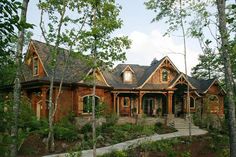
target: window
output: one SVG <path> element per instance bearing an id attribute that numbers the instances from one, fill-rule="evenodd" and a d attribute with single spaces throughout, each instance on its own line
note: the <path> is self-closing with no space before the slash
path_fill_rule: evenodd
<path id="1" fill-rule="evenodd" d="M 122 106 L 126 107 L 129 107 L 130 102 L 129 97 L 124 97 L 124 105 Z"/>
<path id="2" fill-rule="evenodd" d="M 38 59 L 39 58 L 35 57 L 33 59 L 33 75 L 38 75 L 39 67 L 38 69 L 39 62 L 38 64 Z"/>
<path id="3" fill-rule="evenodd" d="M 211 95 L 208 97 L 209 101 L 215 102 L 219 102 L 219 100 L 217 96 L 215 95 Z"/>
<path id="4" fill-rule="evenodd" d="M 125 71 L 123 77 L 124 82 L 132 82 L 132 72 L 130 71 Z"/>
<path id="5" fill-rule="evenodd" d="M 163 69 L 162 72 L 162 80 L 163 82 L 167 82 L 168 80 L 168 71 L 165 69 Z"/>
<path id="6" fill-rule="evenodd" d="M 83 113 L 91 113 L 92 111 L 92 96 L 85 96 L 83 99 Z M 95 96 L 95 106 L 97 107 L 99 103 L 99 98 Z"/>
<path id="7" fill-rule="evenodd" d="M 192 97 L 190 97 L 190 108 L 195 108 L 195 99 Z"/>

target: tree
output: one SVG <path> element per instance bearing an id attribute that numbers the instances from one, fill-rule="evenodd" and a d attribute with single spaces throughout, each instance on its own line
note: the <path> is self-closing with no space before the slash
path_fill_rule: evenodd
<path id="1" fill-rule="evenodd" d="M 13 143 L 11 147 L 11 155 L 12 157 L 16 157 L 17 155 L 17 146 L 18 130 L 18 122 L 19 112 L 20 96 L 21 90 L 20 79 L 21 71 L 22 53 L 23 49 L 24 37 L 25 28 L 29 27 L 29 26 L 26 22 L 26 18 L 29 0 L 23 0 L 20 21 L 18 37 L 17 47 L 15 63 L 17 68 L 16 71 L 16 75 L 14 85 L 14 96 L 13 115 L 13 119 L 14 123 L 11 129 L 11 135 L 13 138 Z"/>
<path id="2" fill-rule="evenodd" d="M 184 57 L 185 73 L 186 79 L 188 83 L 187 66 L 187 50 L 186 39 L 187 35 L 185 25 L 187 17 L 190 16 L 190 15 L 185 8 L 189 6 L 189 2 L 184 0 L 172 1 L 148 0 L 150 1 L 145 2 L 146 7 L 150 10 L 154 10 L 154 12 L 158 14 L 156 16 L 152 21 L 152 22 L 159 21 L 164 19 L 166 24 L 168 24 L 168 27 L 166 32 L 165 35 L 178 31 L 180 29 L 181 35 L 182 33 L 183 43 L 183 53 L 181 53 Z M 190 103 L 189 88 L 189 84 L 187 84 L 187 97 L 186 101 L 188 114 L 189 124 L 189 136 L 191 140 L 191 122 Z"/>
<path id="3" fill-rule="evenodd" d="M 104 69 L 112 66 L 114 61 L 121 61 L 125 59 L 125 49 L 129 48 L 130 42 L 127 37 L 113 37 L 112 34 L 115 30 L 119 29 L 122 25 L 122 21 L 118 18 L 121 7 L 115 3 L 115 0 L 97 0 L 91 1 L 87 0 L 86 4 L 89 9 L 88 12 L 89 17 L 86 23 L 87 24 L 85 28 L 89 28 L 83 32 L 80 38 L 82 39 L 79 44 L 80 46 L 80 51 L 90 53 L 91 58 L 88 58 L 88 62 L 89 62 L 92 69 L 92 84 L 93 88 L 92 97 L 92 110 L 93 144 L 93 156 L 96 157 L 96 129 L 95 106 L 96 84 L 96 71 L 100 69 Z"/>
<path id="4" fill-rule="evenodd" d="M 222 67 L 220 61 L 220 56 L 214 52 L 213 52 L 211 48 L 205 48 L 204 53 L 204 54 L 199 55 L 199 59 L 198 57 L 199 62 L 196 66 L 192 68 L 192 70 L 191 75 L 196 78 L 201 79 L 209 79 L 218 78 L 222 78 Z"/>
<path id="5" fill-rule="evenodd" d="M 157 61 L 156 56 L 152 61 L 150 65 L 151 65 L 151 66 L 156 64 L 157 62 L 158 64 L 158 59 Z"/>
<path id="6" fill-rule="evenodd" d="M 39 6 L 41 10 L 40 24 L 40 28 L 45 41 L 51 54 L 50 62 L 50 66 L 51 74 L 49 80 L 50 84 L 49 91 L 49 104 L 48 102 L 49 110 L 48 120 L 49 122 L 49 129 L 47 141 L 47 150 L 50 152 L 54 152 L 55 148 L 54 139 L 54 128 L 53 130 L 54 123 L 54 119 L 58 106 L 58 100 L 61 94 L 65 71 L 67 70 L 69 62 L 71 58 L 71 55 L 74 49 L 77 45 L 79 38 L 79 36 L 85 23 L 85 19 L 87 18 L 87 9 L 84 5 L 83 1 L 70 0 L 66 0 L 58 1 L 50 0 L 48 1 L 40 1 Z M 57 67 L 61 63 L 63 68 L 62 73 L 62 77 L 60 78 L 60 82 L 58 92 L 54 101 L 52 100 L 54 87 L 55 75 Z M 44 21 L 45 13 L 49 16 L 49 21 L 46 25 Z M 63 53 L 65 57 L 64 60 L 59 62 L 59 58 Z M 77 18 L 72 18 L 70 11 L 74 12 L 77 16 Z M 63 49 L 60 47 L 68 47 L 68 50 Z M 76 55 L 80 55 L 79 51 Z"/>
<path id="7" fill-rule="evenodd" d="M 235 85 L 232 70 L 231 60 L 229 50 L 229 37 L 228 30 L 226 26 L 227 22 L 227 19 L 225 11 L 226 7 L 225 0 L 216 0 L 216 2 L 218 13 L 218 17 L 219 23 L 218 27 L 220 35 L 221 44 L 219 50 L 221 52 L 222 58 L 224 61 L 225 76 L 225 80 L 227 91 L 227 98 L 229 119 L 229 129 L 230 149 L 230 156 L 232 157 L 236 157 L 236 128 L 235 109 L 235 102 L 234 97 L 235 99 L 234 86 Z"/>

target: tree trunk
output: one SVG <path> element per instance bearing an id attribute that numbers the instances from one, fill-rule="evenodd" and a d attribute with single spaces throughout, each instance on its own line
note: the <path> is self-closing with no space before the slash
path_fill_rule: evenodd
<path id="1" fill-rule="evenodd" d="M 49 122 L 49 129 L 47 141 L 47 148 L 48 152 L 54 152 L 55 148 L 54 139 L 54 134 L 53 123 L 54 117 L 52 116 L 53 114 L 54 106 L 52 100 L 53 92 L 54 80 L 54 76 L 52 76 L 50 82 L 49 97 L 49 104 L 48 102 L 49 113 L 48 117 L 50 118 L 48 118 Z"/>
<path id="2" fill-rule="evenodd" d="M 95 68 L 93 68 L 93 85 L 92 100 L 92 128 L 93 144 L 93 157 L 96 157 L 96 124 L 95 109 L 95 104 L 96 88 L 96 79 L 95 72 Z"/>
<path id="3" fill-rule="evenodd" d="M 191 141 L 191 124 L 192 118 L 191 120 L 190 106 L 190 102 L 189 87 L 188 79 L 187 68 L 187 55 L 186 40 L 186 35 L 183 21 L 182 16 L 182 0 L 179 1 L 180 4 L 181 24 L 180 23 L 183 37 L 184 47 L 184 58 L 185 70 L 185 74 L 187 82 L 187 95 L 186 104 L 188 111 L 187 109 L 188 114 L 189 126 L 189 137 Z"/>
<path id="4" fill-rule="evenodd" d="M 225 81 L 227 90 L 227 98 L 229 119 L 228 123 L 229 127 L 230 150 L 230 157 L 236 157 L 236 139 L 235 112 L 235 108 L 234 95 L 235 97 L 234 90 L 234 83 L 231 66 L 230 57 L 227 47 L 227 46 L 229 43 L 228 38 L 228 34 L 226 26 L 226 22 L 225 5 L 225 0 L 218 0 L 216 1 L 218 12 L 219 24 L 219 28 L 221 39 L 221 46 L 220 51 L 223 53 L 221 54 L 224 61 L 225 77 Z"/>
<path id="5" fill-rule="evenodd" d="M 20 82 L 21 67 L 22 55 L 24 39 L 24 34 L 25 30 L 23 26 L 22 28 L 20 28 L 18 35 L 17 49 L 16 56 L 16 64 L 17 68 L 16 73 L 16 77 L 14 83 L 15 83 L 14 88 L 14 96 L 13 115 L 13 122 L 14 122 L 11 128 L 11 135 L 13 139 L 11 147 L 11 157 L 15 157 L 17 156 L 17 152 L 18 144 L 17 146 L 18 130 L 18 121 L 19 111 L 21 87 Z M 20 20 L 22 23 L 26 23 L 26 18 L 29 0 L 23 0 Z"/>

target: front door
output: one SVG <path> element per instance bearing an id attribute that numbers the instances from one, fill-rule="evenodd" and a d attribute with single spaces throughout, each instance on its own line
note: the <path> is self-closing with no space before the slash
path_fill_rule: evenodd
<path id="1" fill-rule="evenodd" d="M 153 98 L 146 98 L 144 101 L 144 114 L 149 115 L 147 116 L 152 116 L 153 114 L 154 101 Z"/>

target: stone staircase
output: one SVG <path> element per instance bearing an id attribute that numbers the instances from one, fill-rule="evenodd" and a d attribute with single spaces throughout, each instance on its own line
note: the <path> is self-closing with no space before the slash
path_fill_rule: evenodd
<path id="1" fill-rule="evenodd" d="M 189 129 L 189 120 L 188 120 L 181 118 L 175 118 L 174 121 L 174 126 L 177 130 L 184 129 Z M 197 129 L 199 129 L 199 127 L 194 125 L 192 121 L 191 128 L 192 130 Z"/>

